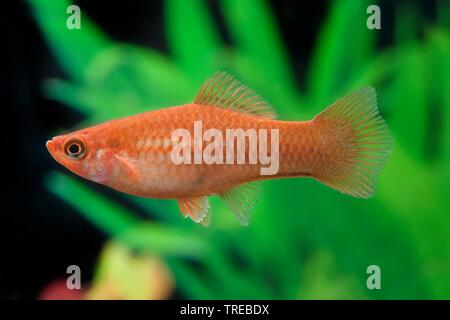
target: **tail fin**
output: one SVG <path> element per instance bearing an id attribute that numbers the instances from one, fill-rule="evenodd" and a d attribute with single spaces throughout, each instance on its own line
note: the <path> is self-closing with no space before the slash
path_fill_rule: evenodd
<path id="1" fill-rule="evenodd" d="M 339 99 L 332 105 L 315 117 L 314 123 L 321 127 L 332 142 L 334 150 L 330 165 L 323 169 L 316 178 L 323 183 L 343 193 L 357 197 L 366 198 L 372 196 L 377 177 L 384 166 L 390 154 L 392 146 L 392 139 L 386 124 L 379 114 L 377 106 L 375 89 L 371 87 L 366 87 L 350 93 L 344 97 Z"/>

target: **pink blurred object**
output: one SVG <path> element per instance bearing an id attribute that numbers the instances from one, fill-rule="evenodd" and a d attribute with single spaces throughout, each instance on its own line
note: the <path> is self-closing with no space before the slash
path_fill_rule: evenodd
<path id="1" fill-rule="evenodd" d="M 65 279 L 59 279 L 49 283 L 41 292 L 38 298 L 40 300 L 84 300 L 85 292 L 81 289 L 76 289 L 72 290 L 67 288 L 66 281 Z"/>

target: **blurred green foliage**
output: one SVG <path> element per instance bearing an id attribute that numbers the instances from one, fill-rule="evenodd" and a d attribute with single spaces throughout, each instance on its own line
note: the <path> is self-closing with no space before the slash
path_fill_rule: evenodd
<path id="1" fill-rule="evenodd" d="M 313 181 L 302 179 L 267 181 L 249 227 L 241 227 L 224 205 L 213 198 L 213 223 L 208 229 L 182 219 L 175 201 L 134 198 L 119 194 L 147 211 L 152 222 L 142 222 L 130 209 L 90 189 L 84 182 L 61 173 L 52 173 L 47 182 L 50 189 L 77 209 L 83 215 L 112 237 L 118 237 L 132 248 L 158 253 L 167 263 L 174 274 L 178 292 L 185 298 L 222 299 L 316 299 L 339 298 L 388 299 L 450 298 L 450 219 L 448 205 L 450 182 L 450 69 L 449 2 L 438 1 L 438 22 L 424 28 L 424 37 L 418 38 L 420 8 L 413 4 L 396 6 L 395 45 L 382 51 L 375 47 L 377 32 L 366 28 L 366 7 L 374 1 L 333 1 L 327 18 L 322 25 L 308 68 L 305 89 L 298 89 L 275 19 L 266 0 L 223 0 L 219 1 L 233 45 L 229 47 L 224 44 L 204 0 L 165 0 L 165 31 L 171 54 L 167 56 L 149 48 L 114 42 L 82 13 L 82 30 L 65 29 L 67 1 L 29 0 L 30 4 L 52 50 L 68 76 L 67 80 L 49 79 L 44 86 L 46 94 L 86 114 L 86 120 L 81 126 L 136 113 L 191 101 L 202 81 L 217 70 L 227 69 L 264 96 L 277 108 L 282 119 L 309 119 L 347 91 L 368 84 L 377 87 L 380 109 L 393 133 L 395 143 L 393 154 L 380 179 L 375 197 L 369 200 L 361 200 L 342 195 Z M 382 269 L 382 290 L 368 290 L 366 268 L 374 263 Z"/>

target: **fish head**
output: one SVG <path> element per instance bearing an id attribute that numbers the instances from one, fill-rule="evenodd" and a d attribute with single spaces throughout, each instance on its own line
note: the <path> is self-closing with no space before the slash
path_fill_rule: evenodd
<path id="1" fill-rule="evenodd" d="M 59 163 L 71 171 L 80 176 L 98 183 L 108 184 L 112 177 L 114 170 L 114 158 L 111 154 L 110 150 L 103 147 L 100 143 L 102 140 L 95 131 L 91 131 L 85 128 L 84 130 L 54 137 L 46 143 L 46 147 L 53 158 Z"/>

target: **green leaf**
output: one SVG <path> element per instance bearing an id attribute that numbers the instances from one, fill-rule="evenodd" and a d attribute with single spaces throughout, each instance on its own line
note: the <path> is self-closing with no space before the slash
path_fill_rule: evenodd
<path id="1" fill-rule="evenodd" d="M 58 173 L 52 173 L 47 180 L 47 186 L 51 191 L 59 196 L 75 208 L 99 228 L 134 250 L 144 250 L 166 256 L 176 256 L 195 257 L 201 255 L 207 248 L 206 243 L 195 234 L 169 227 L 155 224 L 150 222 L 142 223 L 134 217 L 133 213 L 115 203 L 103 196 L 90 190 L 84 185 L 72 178 Z"/>
<path id="2" fill-rule="evenodd" d="M 165 2 L 166 28 L 167 36 L 173 59 L 177 66 L 197 84 L 199 84 L 223 65 L 221 57 L 222 46 L 220 38 L 204 0 L 193 0 L 189 1 L 181 0 L 170 0 Z"/>
<path id="3" fill-rule="evenodd" d="M 110 40 L 92 23 L 81 7 L 81 29 L 75 29 L 71 30 L 66 27 L 66 21 L 69 16 L 66 12 L 67 8 L 73 3 L 65 0 L 28 0 L 47 40 L 60 64 L 69 75 L 75 79 L 82 80 L 86 66 L 103 50 L 111 44 Z"/>
<path id="4" fill-rule="evenodd" d="M 224 15 L 234 44 L 234 49 L 241 58 L 249 60 L 254 67 L 250 70 L 253 74 L 258 73 L 257 77 L 249 77 L 256 85 L 255 89 L 259 90 L 264 87 L 268 99 L 272 99 L 278 95 L 282 95 L 296 96 L 296 90 L 289 60 L 287 53 L 282 43 L 280 35 L 267 1 L 263 0 L 248 0 L 244 1 L 234 0 L 221 0 Z M 250 71 L 246 71 L 243 76 L 250 75 Z"/>
<path id="5" fill-rule="evenodd" d="M 118 118 L 173 105 L 182 104 L 192 100 L 195 95 L 195 89 L 173 64 L 163 56 L 151 50 L 125 45 L 117 45 L 109 47 L 99 54 L 85 70 L 84 76 L 85 81 L 80 84 L 72 84 L 57 80 L 53 80 L 47 83 L 45 88 L 49 97 L 59 100 L 91 116 L 90 123 Z"/>
<path id="6" fill-rule="evenodd" d="M 208 300 L 213 299 L 218 299 L 222 298 L 218 295 L 211 282 L 206 281 L 204 276 L 200 274 L 190 266 L 185 263 L 178 261 L 169 261 L 169 265 L 172 271 L 174 272 L 176 280 L 178 286 L 178 290 L 185 296 L 183 298 Z"/>
<path id="7" fill-rule="evenodd" d="M 146 250 L 157 253 L 159 255 L 168 256 L 197 257 L 202 255 L 209 248 L 204 240 L 194 233 L 185 231 L 162 225 L 157 225 L 153 223 L 142 223 L 134 227 L 119 235 L 116 239 L 126 244 L 130 247 L 136 250 Z"/>
<path id="8" fill-rule="evenodd" d="M 395 75 L 394 83 L 392 87 L 383 94 L 379 94 L 379 104 L 384 106 L 391 113 L 389 117 L 389 123 L 393 130 L 396 138 L 411 152 L 419 159 L 425 160 L 425 152 L 427 132 L 430 113 L 427 105 L 429 97 L 428 92 L 428 83 L 431 79 L 427 79 L 426 67 L 424 57 L 423 49 L 414 45 L 407 50 L 402 51 L 402 59 L 397 62 L 398 71 Z M 413 131 L 411 125 L 414 124 Z"/>
<path id="9" fill-rule="evenodd" d="M 442 164 L 449 163 L 450 157 L 450 92 L 449 88 L 450 80 L 450 35 L 444 30 L 437 29 L 429 31 L 429 44 L 427 60 L 427 68 L 429 76 L 430 96 L 429 102 L 432 106 L 434 113 L 432 119 L 429 123 L 437 124 L 431 128 L 427 127 L 430 132 L 428 142 L 434 146 L 437 150 L 429 150 L 435 153 L 436 160 L 441 161 Z"/>
<path id="10" fill-rule="evenodd" d="M 437 25 L 441 26 L 443 29 L 448 31 L 450 28 L 450 3 L 446 0 L 438 0 L 437 3 L 436 9 L 437 19 Z"/>
<path id="11" fill-rule="evenodd" d="M 411 43 L 416 41 L 418 37 L 419 19 L 419 15 L 417 5 L 417 3 L 411 2 L 406 2 L 399 4 L 396 10 L 395 29 L 395 38 L 396 42 L 400 45 L 407 45 Z"/>
<path id="12" fill-rule="evenodd" d="M 354 81 L 354 80 L 372 57 L 376 30 L 369 30 L 366 26 L 366 19 L 370 16 L 366 13 L 367 7 L 373 2 L 365 0 L 361 1 L 344 0 L 340 1 L 332 2 L 332 6 L 331 11 L 321 32 L 314 50 L 308 76 L 308 86 L 310 91 L 312 102 L 316 107 L 318 112 L 330 99 L 334 100 L 340 95 L 345 88 L 344 84 Z"/>
<path id="13" fill-rule="evenodd" d="M 46 184 L 49 189 L 79 211 L 83 216 L 102 230 L 111 235 L 116 235 L 125 231 L 136 224 L 138 221 L 131 212 L 122 207 L 103 196 L 94 192 L 84 185 L 75 179 L 59 173 L 54 172 L 46 179 Z"/>

